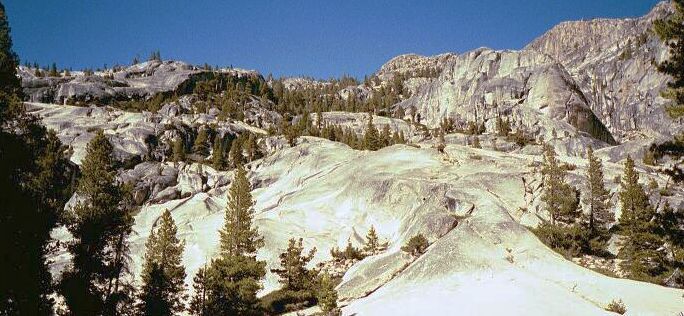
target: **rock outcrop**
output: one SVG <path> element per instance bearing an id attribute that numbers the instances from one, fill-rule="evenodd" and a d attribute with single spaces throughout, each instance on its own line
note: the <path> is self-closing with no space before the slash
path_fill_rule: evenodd
<path id="1" fill-rule="evenodd" d="M 238 69 L 221 69 L 214 71 L 203 70 L 181 61 L 161 61 L 153 60 L 118 69 L 108 69 L 88 75 L 81 71 L 74 71 L 70 77 L 35 77 L 35 70 L 24 66 L 19 66 L 19 72 L 26 97 L 28 102 L 38 102 L 64 104 L 73 104 L 79 102 L 86 104 L 98 103 L 105 104 L 113 100 L 143 99 L 150 97 L 158 93 L 171 92 L 187 93 L 192 91 L 184 91 L 188 87 L 187 83 L 195 77 L 200 77 L 204 74 L 209 72 L 234 76 L 258 75 L 253 71 Z"/>
<path id="2" fill-rule="evenodd" d="M 667 58 L 667 49 L 659 40 L 652 30 L 652 24 L 656 20 L 664 17 L 672 11 L 671 4 L 667 2 L 661 2 L 648 14 L 640 18 L 620 19 L 597 19 L 586 21 L 563 22 L 526 46 L 525 50 L 540 52 L 551 56 L 560 63 L 571 73 L 574 80 L 587 99 L 590 107 L 599 118 L 619 140 L 625 140 L 657 134 L 670 135 L 681 128 L 681 122 L 673 122 L 664 110 L 663 105 L 668 102 L 658 95 L 669 78 L 655 70 L 654 64 Z"/>
<path id="3" fill-rule="evenodd" d="M 615 139 L 590 109 L 588 101 L 565 69 L 553 59 L 543 54 L 530 51 L 495 51 L 487 49 L 479 49 L 471 52 L 449 58 L 437 79 L 424 87 L 415 95 L 400 104 L 408 112 L 416 112 L 416 120 L 430 127 L 436 127 L 446 118 L 450 118 L 463 127 L 469 122 L 486 125 L 488 131 L 495 132 L 495 122 L 498 117 L 505 117 L 510 119 L 514 128 L 521 128 L 542 139 L 550 139 L 554 133 L 563 136 L 573 136 L 580 132 L 610 144 L 615 144 Z"/>

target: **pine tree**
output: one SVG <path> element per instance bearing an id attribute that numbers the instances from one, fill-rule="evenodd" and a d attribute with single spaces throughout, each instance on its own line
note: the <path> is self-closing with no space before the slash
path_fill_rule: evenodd
<path id="1" fill-rule="evenodd" d="M 121 280 L 126 271 L 128 250 L 126 239 L 132 229 L 132 217 L 129 210 L 130 204 L 126 197 L 126 192 L 115 180 L 115 165 L 112 155 L 113 147 L 100 130 L 87 146 L 87 153 L 81 165 L 82 174 L 76 194 L 83 199 L 71 210 L 72 214 L 68 221 L 67 227 L 74 239 L 67 247 L 73 258 L 73 263 L 62 275 L 61 292 L 71 313 L 77 315 L 116 315 L 122 307 L 121 304 L 130 299 L 129 286 Z"/>
<path id="2" fill-rule="evenodd" d="M 330 313 L 336 309 L 337 309 L 337 302 L 338 296 L 335 290 L 335 285 L 332 279 L 328 273 L 324 273 L 320 276 L 318 290 L 316 291 L 318 303 L 324 313 Z"/>
<path id="3" fill-rule="evenodd" d="M 364 148 L 368 150 L 374 151 L 382 148 L 380 136 L 378 131 L 373 124 L 373 120 L 372 115 L 369 115 L 369 119 L 367 127 L 364 136 Z"/>
<path id="4" fill-rule="evenodd" d="M 429 245 L 428 239 L 421 234 L 418 234 L 409 239 L 406 245 L 402 246 L 401 250 L 415 256 L 418 256 L 424 253 Z"/>
<path id="5" fill-rule="evenodd" d="M 310 250 L 308 254 L 304 254 L 303 242 L 302 237 L 298 240 L 291 238 L 288 243 L 288 246 L 285 252 L 284 252 L 279 255 L 281 268 L 277 269 L 272 269 L 271 272 L 278 274 L 285 289 L 293 291 L 310 290 L 312 285 L 312 282 L 315 278 L 315 272 L 307 269 L 306 265 L 312 260 L 316 251 L 315 247 Z"/>
<path id="6" fill-rule="evenodd" d="M 249 134 L 247 138 L 244 143 L 244 149 L 247 155 L 247 161 L 250 162 L 257 158 L 257 148 L 256 139 L 254 135 L 255 134 L 249 133 Z"/>
<path id="7" fill-rule="evenodd" d="M 169 315 L 176 314 L 184 310 L 185 290 L 184 279 L 186 275 L 181 261 L 185 243 L 177 238 L 177 228 L 169 211 L 165 210 L 149 237 L 146 246 L 145 260 L 143 266 L 142 279 L 143 283 L 141 291 L 138 296 L 139 301 L 138 310 L 140 315 Z"/>
<path id="8" fill-rule="evenodd" d="M 655 211 L 651 205 L 645 192 L 639 181 L 639 175 L 635 169 L 634 161 L 629 155 L 625 161 L 624 170 L 621 182 L 621 189 L 619 195 L 622 211 L 619 221 L 620 228 L 625 237 L 624 245 L 618 255 L 624 259 L 621 267 L 631 278 L 648 281 L 659 275 L 665 271 L 665 257 L 658 250 L 663 243 L 656 233 L 657 228 L 653 220 L 656 215 Z"/>
<path id="9" fill-rule="evenodd" d="M 253 202 L 250 190 L 250 185 L 243 167 L 239 165 L 235 172 L 235 176 L 228 193 L 228 204 L 226 210 L 224 227 L 220 232 L 220 257 L 211 261 L 210 266 L 202 270 L 195 278 L 195 289 L 203 290 L 196 293 L 192 300 L 190 309 L 194 315 L 257 315 L 262 314 L 257 293 L 261 288 L 259 281 L 265 276 L 265 262 L 256 260 L 256 252 L 263 244 L 263 238 L 259 236 L 257 229 L 252 226 L 253 214 Z"/>
<path id="10" fill-rule="evenodd" d="M 158 50 L 151 52 L 150 57 L 149 56 L 148 61 L 162 61 L 160 53 L 160 51 Z"/>
<path id="11" fill-rule="evenodd" d="M 48 76 L 51 77 L 59 77 L 59 74 L 57 70 L 56 63 L 52 63 L 51 67 L 50 68 Z"/>
<path id="12" fill-rule="evenodd" d="M 658 235 L 675 248 L 675 259 L 679 258 L 681 260 L 684 255 L 684 230 L 680 229 L 684 226 L 684 212 L 675 210 L 666 202 L 661 212 L 656 214 L 656 224 L 658 231 Z"/>
<path id="13" fill-rule="evenodd" d="M 587 159 L 589 163 L 587 170 L 587 182 L 588 190 L 584 201 L 589 207 L 589 217 L 588 224 L 592 236 L 598 230 L 603 230 L 605 226 L 614 220 L 614 215 L 611 210 L 609 191 L 605 188 L 603 170 L 602 164 L 600 159 L 594 156 L 592 147 L 590 146 L 587 152 Z"/>
<path id="14" fill-rule="evenodd" d="M 544 191 L 541 200 L 546 203 L 546 209 L 550 215 L 554 226 L 559 220 L 567 223 L 573 223 L 577 218 L 579 214 L 578 209 L 577 193 L 575 189 L 565 182 L 566 172 L 560 165 L 553 147 L 545 144 L 542 168 L 543 183 Z"/>
<path id="15" fill-rule="evenodd" d="M 254 213 L 250 184 L 247 178 L 245 169 L 239 164 L 235 171 L 234 179 L 229 189 L 228 196 L 228 203 L 225 214 L 224 226 L 220 233 L 221 252 L 225 255 L 235 255 L 254 256 L 257 249 L 263 245 L 263 238 L 259 236 L 257 229 L 252 224 Z"/>
<path id="16" fill-rule="evenodd" d="M 669 59 L 657 65 L 658 71 L 672 77 L 672 81 L 668 82 L 668 87 L 662 94 L 673 101 L 673 105 L 667 108 L 668 112 L 674 119 L 684 115 L 684 45 L 681 44 L 684 42 L 684 0 L 671 0 L 674 8 L 674 13 L 666 18 L 654 22 L 654 29 L 656 33 L 660 38 L 669 48 Z"/>
<path id="17" fill-rule="evenodd" d="M 243 152 L 240 138 L 239 138 L 232 141 L 231 146 L 229 153 L 229 158 L 231 166 L 235 168 L 243 163 L 243 156 L 242 152 Z"/>
<path id="18" fill-rule="evenodd" d="M 650 203 L 642 185 L 639 182 L 639 175 L 636 171 L 634 161 L 629 155 L 624 163 L 624 172 L 621 181 L 621 188 L 619 195 L 622 213 L 619 220 L 621 228 L 628 232 L 633 231 L 637 231 L 644 228 L 651 220 L 655 216 L 655 212 Z"/>
<path id="19" fill-rule="evenodd" d="M 381 246 L 379 242 L 379 239 L 373 226 L 372 225 L 366 236 L 366 241 L 363 250 L 371 255 L 375 254 L 380 250 Z"/>
<path id="20" fill-rule="evenodd" d="M 19 78 L 16 74 L 16 67 L 19 63 L 19 59 L 12 49 L 12 41 L 10 33 L 10 28 L 4 6 L 0 2 L 0 84 L 0 91 L 8 95 L 21 95 L 21 83 Z"/>
<path id="21" fill-rule="evenodd" d="M 68 161 L 64 155 L 64 148 L 53 132 L 49 132 L 42 126 L 37 118 L 27 113 L 21 101 L 23 97 L 19 78 L 15 72 L 19 61 L 12 49 L 10 30 L 4 6 L 0 3 L 0 193 L 0 284 L 0 315 L 53 315 L 53 301 L 50 296 L 54 290 L 47 257 L 51 250 L 50 241 L 50 233 L 57 225 L 66 201 L 71 195 L 69 180 L 71 169 Z"/>
<path id="22" fill-rule="evenodd" d="M 392 145 L 391 140 L 391 134 L 390 130 L 389 125 L 385 125 L 380 136 L 382 147 L 384 147 Z"/>
<path id="23" fill-rule="evenodd" d="M 185 146 L 182 137 L 177 137 L 173 142 L 173 161 L 176 162 L 180 162 L 185 160 Z"/>
<path id="24" fill-rule="evenodd" d="M 208 143 L 208 137 L 206 129 L 201 127 L 200 126 L 197 137 L 195 139 L 192 149 L 193 153 L 197 154 L 203 157 L 207 156 L 209 152 Z"/>
<path id="25" fill-rule="evenodd" d="M 223 143 L 221 136 L 215 136 L 212 152 L 212 164 L 215 170 L 223 170 L 226 166 L 225 155 Z"/>
<path id="26" fill-rule="evenodd" d="M 204 316 L 209 316 L 207 298 L 209 294 L 207 286 L 208 285 L 208 281 L 206 273 L 207 269 L 206 263 L 204 267 L 199 269 L 196 274 L 193 278 L 193 286 L 194 294 L 189 305 L 188 311 L 191 315 Z"/>
<path id="27" fill-rule="evenodd" d="M 212 260 L 211 264 L 205 272 L 206 284 L 206 292 L 204 309 L 207 315 L 262 315 L 262 313 L 257 293 L 262 288 L 259 282 L 265 275 L 265 262 L 259 261 L 252 257 L 237 255 L 224 255 L 216 259 Z"/>

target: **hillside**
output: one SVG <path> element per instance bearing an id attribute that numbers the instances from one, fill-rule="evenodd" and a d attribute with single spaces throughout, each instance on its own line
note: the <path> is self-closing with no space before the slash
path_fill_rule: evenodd
<path id="1" fill-rule="evenodd" d="M 681 213 L 684 209 L 684 186 L 666 171 L 682 163 L 682 156 L 667 150 L 651 164 L 644 158 L 683 130 L 681 122 L 668 117 L 660 92 L 669 79 L 656 71 L 651 62 L 667 58 L 666 49 L 649 30 L 654 20 L 669 14 L 671 5 L 662 2 L 644 17 L 633 19 L 603 19 L 561 23 L 519 51 L 482 48 L 460 54 L 451 53 L 434 56 L 402 55 L 389 61 L 363 83 L 351 78 L 324 81 L 307 78 L 266 78 L 254 70 L 201 68 L 183 62 L 154 60 L 125 67 L 54 77 L 36 76 L 35 68 L 19 67 L 27 110 L 35 115 L 67 145 L 71 163 L 81 166 L 88 143 L 100 129 L 112 144 L 118 165 L 117 180 L 132 185 L 135 207 L 133 232 L 130 236 L 131 278 L 138 283 L 149 233 L 165 209 L 169 210 L 186 245 L 183 260 L 189 289 L 196 272 L 217 255 L 228 189 L 233 182 L 234 165 L 244 162 L 255 203 L 255 223 L 265 242 L 256 257 L 268 265 L 260 296 L 281 288 L 273 271 L 290 238 L 303 238 L 304 247 L 318 249 L 309 267 L 332 266 L 341 278 L 336 288 L 343 315 L 607 315 L 606 306 L 614 300 L 623 300 L 629 315 L 673 315 L 684 312 L 683 283 L 676 280 L 679 270 L 666 272 L 670 283 L 662 285 L 627 279 L 616 255 L 622 246 L 620 233 L 611 230 L 607 256 L 564 256 L 542 242 L 533 230 L 552 219 L 542 200 L 543 143 L 554 148 L 572 186 L 582 198 L 588 193 L 586 149 L 591 145 L 603 162 L 605 183 L 615 220 L 608 225 L 613 228 L 622 213 L 619 196 L 624 161 L 630 154 L 650 203 L 661 213 L 667 204 Z M 388 248 L 358 261 L 335 262 L 330 250 L 350 244 L 360 248 L 371 225 Z M 411 255 L 401 248 L 418 233 L 426 237 L 430 245 L 421 255 Z M 71 261 L 62 247 L 53 256 L 52 273 L 57 276 Z M 367 147 L 371 129 L 381 135 L 379 148 Z M 72 237 L 62 227 L 52 234 L 63 243 Z M 214 162 L 221 149 L 229 161 L 219 166 Z M 576 206 L 587 213 L 586 201 L 580 198 Z M 67 210 L 79 200 L 75 194 L 67 205 Z M 667 243 L 661 250 L 674 254 Z M 185 152 L 179 160 L 176 145 Z"/>

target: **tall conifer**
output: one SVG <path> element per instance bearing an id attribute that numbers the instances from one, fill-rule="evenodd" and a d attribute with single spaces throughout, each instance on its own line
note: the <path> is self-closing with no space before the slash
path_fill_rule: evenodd
<path id="1" fill-rule="evenodd" d="M 71 313 L 75 315 L 114 315 L 120 312 L 122 304 L 130 300 L 130 287 L 121 279 L 127 270 L 127 253 L 128 249 L 126 239 L 131 232 L 133 220 L 129 210 L 130 204 L 126 197 L 126 191 L 115 181 L 115 165 L 112 155 L 113 147 L 100 130 L 87 146 L 87 154 L 81 165 L 82 174 L 77 192 L 81 200 L 71 211 L 67 226 L 74 239 L 67 247 L 73 257 L 72 264 L 63 274 L 61 285 L 61 292 Z"/>
<path id="2" fill-rule="evenodd" d="M 545 145 L 543 158 L 542 169 L 543 183 L 544 191 L 541 200 L 546 203 L 546 208 L 549 213 L 554 225 L 558 220 L 568 223 L 572 223 L 578 216 L 578 204 L 576 192 L 570 185 L 565 182 L 566 172 L 562 167 L 557 159 L 553 146 Z"/>
<path id="3" fill-rule="evenodd" d="M 603 170 L 601 160 L 594 155 L 591 145 L 587 152 L 587 159 L 589 163 L 587 170 L 587 184 L 588 188 L 586 197 L 584 202 L 589 206 L 589 217 L 588 224 L 592 235 L 597 229 L 603 229 L 606 225 L 614 220 L 614 216 L 611 210 L 609 191 L 605 188 Z"/>
<path id="4" fill-rule="evenodd" d="M 137 307 L 140 315 L 172 315 L 181 312 L 184 308 L 185 297 L 184 292 L 185 288 L 184 279 L 186 275 L 181 261 L 185 242 L 177 238 L 177 228 L 169 211 L 165 210 L 158 222 L 153 229 L 147 241 L 142 276 L 143 285 L 138 296 L 139 302 Z"/>

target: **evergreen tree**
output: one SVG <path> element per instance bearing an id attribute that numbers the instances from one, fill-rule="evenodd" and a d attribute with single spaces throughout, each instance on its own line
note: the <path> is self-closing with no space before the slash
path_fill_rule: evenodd
<path id="1" fill-rule="evenodd" d="M 415 256 L 418 256 L 424 253 L 429 245 L 428 239 L 421 234 L 418 234 L 409 239 L 406 245 L 402 246 L 401 250 Z"/>
<path id="2" fill-rule="evenodd" d="M 169 211 L 165 210 L 149 237 L 146 246 L 145 260 L 143 266 L 142 279 L 143 283 L 141 291 L 138 296 L 139 300 L 138 310 L 141 315 L 169 315 L 176 314 L 184 310 L 185 271 L 181 261 L 185 242 L 177 238 L 177 228 Z"/>
<path id="3" fill-rule="evenodd" d="M 565 182 L 566 170 L 562 167 L 557 159 L 553 147 L 545 144 L 543 158 L 542 169 L 543 183 L 544 191 L 541 200 L 546 203 L 546 209 L 549 213 L 554 225 L 560 220 L 566 223 L 573 223 L 579 214 L 578 207 L 577 193 L 575 189 Z"/>
<path id="4" fill-rule="evenodd" d="M 587 152 L 587 159 L 589 163 L 587 170 L 588 187 L 587 194 L 584 201 L 589 207 L 589 216 L 588 223 L 591 235 L 594 235 L 597 231 L 604 230 L 606 225 L 614 220 L 614 215 L 611 210 L 609 191 L 605 188 L 603 170 L 602 164 L 600 159 L 594 156 L 592 147 L 590 146 Z"/>
<path id="5" fill-rule="evenodd" d="M 12 41 L 10 33 L 10 28 L 4 6 L 0 2 L 0 84 L 0 90 L 7 95 L 21 95 L 21 83 L 16 71 L 16 67 L 19 63 L 19 59 L 12 49 Z"/>
<path id="6" fill-rule="evenodd" d="M 191 302 L 191 311 L 196 315 L 256 315 L 261 314 L 261 308 L 256 294 L 261 288 L 259 281 L 265 276 L 265 262 L 256 260 L 256 250 L 263 245 L 263 239 L 252 225 L 253 211 L 253 202 L 250 190 L 250 185 L 243 167 L 239 165 L 235 172 L 235 176 L 228 193 L 228 204 L 226 210 L 224 227 L 220 232 L 220 257 L 211 261 L 211 265 L 195 277 L 195 288 L 203 290 L 196 293 Z"/>
<path id="7" fill-rule="evenodd" d="M 194 294 L 190 302 L 188 311 L 191 315 L 204 316 L 209 316 L 207 299 L 208 295 L 208 281 L 206 273 L 207 269 L 206 264 L 204 267 L 199 269 L 196 274 L 193 278 L 193 286 Z"/>
<path id="8" fill-rule="evenodd" d="M 63 273 L 61 285 L 61 292 L 71 313 L 75 315 L 114 315 L 120 312 L 121 305 L 130 298 L 130 287 L 121 280 L 127 268 L 127 248 L 126 238 L 131 232 L 133 220 L 129 210 L 130 204 L 126 192 L 115 180 L 115 165 L 112 156 L 113 147 L 100 130 L 87 146 L 87 153 L 81 165 L 82 175 L 77 192 L 81 200 L 71 211 L 67 226 L 74 239 L 68 246 L 68 250 L 73 257 L 72 265 Z"/>
<path id="9" fill-rule="evenodd" d="M 229 158 L 231 166 L 236 168 L 237 167 L 243 163 L 243 156 L 242 152 L 243 152 L 240 139 L 239 137 L 238 139 L 236 139 L 231 143 L 231 147 L 229 153 Z"/>
<path id="10" fill-rule="evenodd" d="M 247 161 L 250 162 L 257 158 L 257 148 L 256 139 L 254 135 L 255 134 L 250 133 L 249 134 L 244 143 L 244 149 L 247 155 Z"/>
<path id="11" fill-rule="evenodd" d="M 182 137 L 177 137 L 173 142 L 173 161 L 178 162 L 184 161 L 185 159 L 185 146 Z"/>
<path id="12" fill-rule="evenodd" d="M 332 279 L 328 273 L 324 273 L 320 276 L 319 283 L 317 293 L 317 297 L 318 303 L 324 313 L 330 313 L 336 309 L 337 309 L 337 302 L 338 296 L 335 290 L 335 285 Z"/>
<path id="13" fill-rule="evenodd" d="M 262 313 L 256 293 L 262 288 L 259 282 L 265 275 L 265 262 L 259 261 L 252 257 L 237 255 L 224 255 L 212 261 L 205 273 L 205 287 L 204 306 L 200 305 L 200 311 L 205 311 L 207 315 L 261 315 Z M 194 299 L 193 302 L 199 302 L 202 300 Z"/>
<path id="14" fill-rule="evenodd" d="M 250 183 L 247 178 L 245 169 L 240 164 L 235 171 L 234 179 L 229 189 L 228 196 L 228 203 L 225 214 L 224 226 L 220 233 L 221 250 L 224 255 L 235 255 L 254 256 L 257 249 L 263 245 L 263 238 L 259 236 L 257 229 L 251 225 L 254 214 Z"/>
<path id="15" fill-rule="evenodd" d="M 151 52 L 150 57 L 149 56 L 148 61 L 162 61 L 160 53 L 160 51 L 158 50 Z"/>
<path id="16" fill-rule="evenodd" d="M 655 215 L 655 211 L 651 206 L 643 187 L 639 182 L 639 175 L 636 171 L 634 161 L 629 155 L 624 163 L 624 172 L 621 181 L 621 188 L 619 195 L 622 213 L 619 220 L 621 229 L 627 232 L 638 231 L 648 225 Z"/>
<path id="17" fill-rule="evenodd" d="M 285 289 L 293 291 L 310 290 L 312 285 L 312 281 L 315 280 L 315 275 L 314 271 L 309 270 L 306 266 L 313 258 L 316 251 L 315 247 L 310 250 L 308 254 L 304 254 L 304 250 L 301 237 L 298 241 L 293 238 L 289 240 L 287 250 L 279 255 L 281 268 L 279 269 L 272 269 L 271 271 L 279 275 L 280 281 L 283 285 Z"/>
<path id="18" fill-rule="evenodd" d="M 59 77 L 59 74 L 56 65 L 56 63 L 52 63 L 52 64 L 50 68 L 48 76 L 51 77 Z"/>
<path id="19" fill-rule="evenodd" d="M 198 133 L 197 137 L 195 139 L 192 149 L 193 153 L 197 154 L 204 157 L 208 155 L 209 152 L 208 143 L 209 142 L 207 133 L 206 128 L 200 127 Z"/>
<path id="20" fill-rule="evenodd" d="M 680 229 L 684 226 L 684 212 L 675 210 L 666 202 L 661 212 L 656 214 L 656 224 L 658 231 L 658 235 L 660 236 L 674 248 L 674 255 L 675 259 L 681 262 L 684 257 L 684 234 L 684 230 Z"/>
<path id="21" fill-rule="evenodd" d="M 654 31 L 669 48 L 669 59 L 657 65 L 657 70 L 672 77 L 672 81 L 668 82 L 668 87 L 662 94 L 673 101 L 673 105 L 668 108 L 668 112 L 672 117 L 677 118 L 684 115 L 684 43 L 684 14 L 684 0 L 671 0 L 674 8 L 674 13 L 666 18 L 654 22 Z"/>
<path id="22" fill-rule="evenodd" d="M 372 115 L 369 114 L 369 119 L 367 127 L 364 136 L 364 148 L 368 150 L 374 151 L 382 148 L 382 144 L 379 133 L 373 124 L 373 120 Z"/>
<path id="23" fill-rule="evenodd" d="M 217 135 L 214 140 L 212 152 L 212 164 L 215 170 L 222 170 L 226 167 L 225 154 L 224 149 L 223 142 L 221 137 Z"/>
<path id="24" fill-rule="evenodd" d="M 656 212 L 650 204 L 648 197 L 639 181 L 639 175 L 636 171 L 633 159 L 629 155 L 625 162 L 619 195 L 622 212 L 619 220 L 620 228 L 625 238 L 624 245 L 619 252 L 619 256 L 625 259 L 621 266 L 630 278 L 648 281 L 653 281 L 655 277 L 666 271 L 666 261 L 664 255 L 658 250 L 663 243 L 656 233 L 657 229 L 654 219 Z"/>
<path id="25" fill-rule="evenodd" d="M 20 81 L 15 70 L 19 60 L 12 50 L 10 31 L 4 6 L 0 4 L 0 259 L 0 315 L 53 315 L 53 301 L 49 296 L 54 290 L 47 257 L 51 250 L 50 241 L 50 233 L 57 225 L 61 217 L 64 204 L 71 194 L 69 181 L 71 167 L 64 154 L 64 148 L 53 132 L 47 132 L 38 119 L 26 112 L 21 101 L 22 95 Z"/>
<path id="26" fill-rule="evenodd" d="M 380 135 L 381 143 L 382 145 L 380 146 L 384 147 L 392 145 L 391 138 L 391 134 L 390 130 L 389 125 L 385 125 L 383 128 L 382 132 Z"/>
<path id="27" fill-rule="evenodd" d="M 373 226 L 372 225 L 366 236 L 366 241 L 363 250 L 368 253 L 372 255 L 376 254 L 376 253 L 380 250 L 381 246 L 379 242 L 379 239 Z"/>

